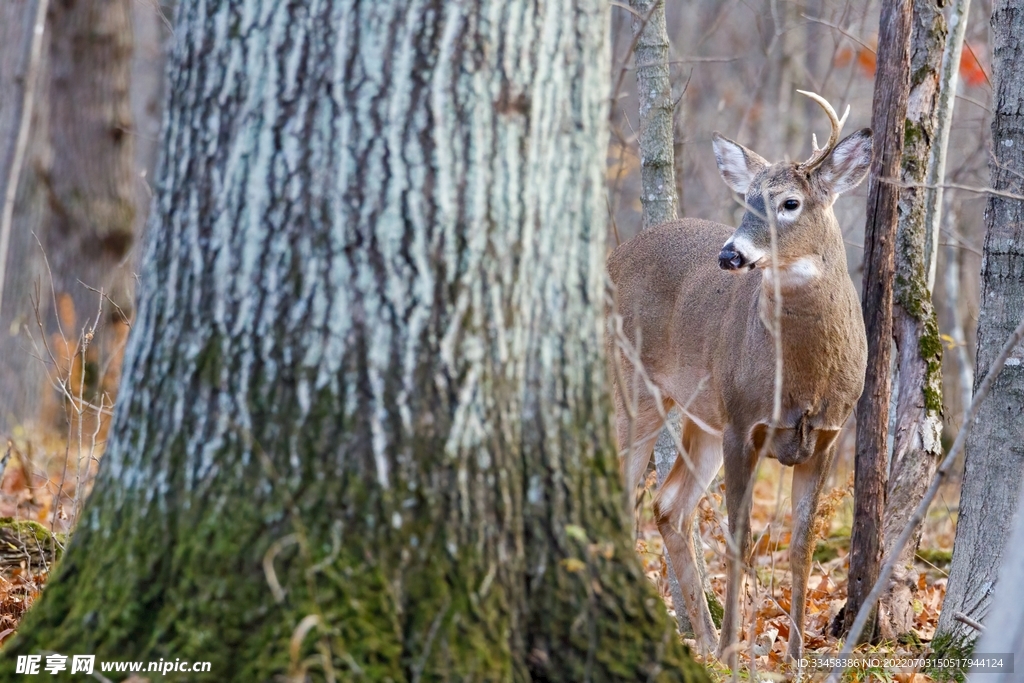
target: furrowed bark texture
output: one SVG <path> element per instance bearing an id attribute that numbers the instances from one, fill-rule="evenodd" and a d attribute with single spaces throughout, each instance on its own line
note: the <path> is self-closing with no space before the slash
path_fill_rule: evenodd
<path id="1" fill-rule="evenodd" d="M 947 592 L 937 631 L 937 639 L 958 648 L 978 635 L 971 628 L 952 618 L 955 611 L 983 621 L 992 603 L 993 588 L 1010 530 L 1024 471 L 1024 348 L 1017 346 L 980 411 L 978 419 L 966 443 L 965 466 L 955 544 Z M 986 233 L 982 271 L 982 292 L 979 316 L 976 377 L 982 378 L 1008 337 L 1024 315 L 1024 202 L 993 196 L 988 201 L 985 215 Z M 1024 192 L 1020 174 L 1024 171 L 1024 74 L 1020 67 L 1024 54 L 1024 9 L 1017 3 L 1003 0 L 994 4 L 991 24 L 996 88 L 992 128 L 993 157 L 990 163 L 991 186 L 1016 195 Z"/>
<path id="2" fill-rule="evenodd" d="M 666 25 L 664 0 L 630 0 L 630 7 L 634 10 L 633 23 L 634 35 L 640 33 L 636 41 L 635 56 L 640 109 L 639 145 L 640 149 L 643 217 L 643 229 L 676 219 L 678 210 L 674 172 L 673 118 L 674 105 L 671 90 L 671 77 L 669 65 L 669 44 Z"/>
<path id="3" fill-rule="evenodd" d="M 886 481 L 888 418 L 891 387 L 892 293 L 899 187 L 881 180 L 899 177 L 909 88 L 909 48 L 912 12 L 912 0 L 895 0 L 882 5 L 872 117 L 874 148 L 870 180 L 864 243 L 863 306 L 868 343 L 868 365 L 864 391 L 857 405 L 857 428 L 855 466 L 855 505 L 850 554 L 849 595 L 845 613 L 846 629 L 851 626 L 856 615 L 878 577 L 882 551 L 881 540 Z"/>
<path id="4" fill-rule="evenodd" d="M 211 0 L 179 4 L 156 200 L 142 270 L 141 296 L 110 440 L 93 495 L 57 574 L 0 661 L 9 676 L 15 655 L 38 651 L 95 652 L 98 657 L 209 660 L 213 671 L 188 681 L 351 680 L 703 680 L 703 673 L 689 660 L 633 551 L 610 427 L 603 357 L 604 162 L 607 114 L 607 7 L 601 2 L 398 2 Z"/>
<path id="5" fill-rule="evenodd" d="M 883 562 L 891 555 L 893 546 L 926 491 L 942 454 L 942 346 L 927 275 L 926 256 L 932 252 L 926 241 L 927 190 L 917 187 L 903 187 L 899 192 L 893 299 L 893 332 L 897 348 L 898 388 L 893 452 L 890 461 L 882 534 Z M 904 132 L 900 180 L 909 185 L 925 183 L 930 151 L 935 143 L 940 68 L 947 34 L 940 0 L 914 0 L 910 58 L 911 78 Z M 912 629 L 914 613 L 912 601 L 917 579 L 914 560 L 920 538 L 920 527 L 900 553 L 888 590 L 879 602 L 879 630 L 883 639 L 893 640 Z"/>
<path id="6" fill-rule="evenodd" d="M 134 142 L 129 91 L 133 39 L 130 0 L 52 0 L 48 19 L 50 34 L 49 98 L 50 102 L 49 131 L 53 150 L 46 176 L 51 218 L 40 234 L 52 271 L 55 297 L 69 296 L 79 322 L 96 315 L 98 295 L 82 285 L 103 289 L 125 310 L 131 305 L 128 270 L 118 268 L 133 242 L 136 208 L 136 180 L 134 172 Z M 79 329 L 64 331 L 74 338 Z"/>
<path id="7" fill-rule="evenodd" d="M 1009 537 L 999 574 L 992 611 L 988 616 L 985 624 L 986 630 L 980 637 L 977 649 L 978 653 L 1013 653 L 1015 662 L 1024 661 L 1024 610 L 1020 609 L 1024 579 L 1024 515 L 1018 514 Z M 985 672 L 983 679 L 980 675 L 972 678 L 1001 683 L 1014 683 L 1020 680 L 1019 670 L 996 674 Z M 1016 505 L 1019 510 L 1024 508 L 1024 488 Z"/>

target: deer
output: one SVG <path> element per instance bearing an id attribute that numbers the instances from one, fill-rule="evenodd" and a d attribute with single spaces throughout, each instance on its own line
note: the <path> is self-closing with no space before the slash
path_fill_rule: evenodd
<path id="1" fill-rule="evenodd" d="M 849 106 L 841 120 L 827 100 L 815 93 L 798 91 L 814 100 L 827 114 L 832 132 L 822 149 L 814 136 L 810 159 L 772 163 L 716 131 L 711 138 L 718 169 L 727 187 L 744 197 L 745 211 L 737 228 L 689 217 L 648 228 L 614 249 L 606 262 L 616 301 L 614 350 L 620 364 L 615 391 L 617 437 L 626 491 L 633 496 L 649 464 L 655 440 L 673 406 L 681 412 L 679 432 L 682 449 L 654 499 L 655 519 L 682 590 L 686 610 L 699 650 L 735 662 L 744 576 L 733 564 L 747 562 L 752 478 L 760 451 L 792 469 L 792 527 L 789 551 L 792 573 L 791 626 L 787 657 L 798 660 L 802 654 L 805 602 L 814 542 L 812 524 L 842 430 L 862 392 L 867 361 L 867 339 L 858 294 L 848 272 L 843 237 L 832 207 L 838 196 L 856 187 L 868 174 L 872 151 L 872 130 L 864 128 L 839 141 Z M 733 546 L 720 639 L 698 576 L 692 537 L 695 511 L 703 495 L 723 464 L 726 509 Z M 776 348 L 781 348 L 780 409 L 776 407 Z M 641 370 L 647 381 L 623 382 Z"/>

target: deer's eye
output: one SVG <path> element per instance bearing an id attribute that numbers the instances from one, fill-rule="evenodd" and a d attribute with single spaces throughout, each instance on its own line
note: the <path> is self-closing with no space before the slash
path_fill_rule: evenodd
<path id="1" fill-rule="evenodd" d="M 783 207 L 786 211 L 794 211 L 799 208 L 800 202 L 796 199 L 791 199 L 784 200 Z"/>

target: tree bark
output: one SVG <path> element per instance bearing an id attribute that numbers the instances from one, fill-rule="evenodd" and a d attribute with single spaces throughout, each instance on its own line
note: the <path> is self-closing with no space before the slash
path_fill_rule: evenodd
<path id="1" fill-rule="evenodd" d="M 926 198 L 925 221 L 925 244 L 928 249 L 925 255 L 925 267 L 929 291 L 934 289 L 938 254 L 939 236 L 944 205 L 944 184 L 948 143 L 952 125 L 953 112 L 963 45 L 969 16 L 970 0 L 954 0 L 949 13 L 949 29 L 941 64 L 940 84 L 936 109 L 936 129 L 928 165 L 927 184 L 934 187 L 925 189 Z"/>
<path id="2" fill-rule="evenodd" d="M 863 306 L 868 343 L 868 367 L 864 391 L 857 405 L 857 429 L 855 467 L 855 504 L 850 553 L 849 596 L 845 612 L 847 630 L 878 577 L 882 551 L 881 540 L 886 481 L 888 418 L 891 388 L 892 290 L 899 187 L 884 180 L 899 177 L 909 86 L 909 48 L 912 12 L 912 0 L 894 0 L 882 4 L 872 118 L 874 134 L 874 155 L 871 169 L 864 243 Z M 864 632 L 873 638 L 873 627 Z"/>
<path id="3" fill-rule="evenodd" d="M 142 270 L 141 294 L 107 453 L 80 525 L 54 578 L 0 661 L 0 673 L 12 675 L 14 655 L 40 651 L 95 652 L 98 658 L 210 660 L 213 672 L 189 681 L 350 680 L 705 680 L 680 644 L 633 551 L 611 430 L 603 354 L 604 164 L 607 129 L 607 4 L 594 1 L 463 3 L 225 0 L 179 4 L 157 192 Z"/>
<path id="4" fill-rule="evenodd" d="M 942 646 L 958 650 L 975 639 L 973 629 L 952 618 L 957 611 L 982 622 L 992 605 L 993 587 L 1009 534 L 1024 471 L 1024 348 L 1013 352 L 981 411 L 966 444 L 965 466 L 955 544 L 947 592 L 935 639 Z M 983 377 L 1008 336 L 1024 315 L 1024 202 L 1004 197 L 989 196 L 985 216 L 986 229 L 975 377 Z M 1024 168 L 1024 72 L 1019 68 L 1024 55 L 1024 9 L 1016 2 L 1001 0 L 994 4 L 991 22 L 996 90 L 992 128 L 993 154 L 990 164 L 991 187 L 1014 194 L 1024 193 L 1020 175 Z"/>
<path id="5" fill-rule="evenodd" d="M 677 219 L 678 209 L 674 171 L 673 119 L 674 105 L 671 90 L 671 77 L 669 65 L 669 43 L 667 33 L 664 0 L 630 0 L 630 7 L 634 10 L 633 29 L 636 40 L 635 54 L 640 113 L 639 141 L 641 164 L 641 199 L 644 229 Z"/>
<path id="6" fill-rule="evenodd" d="M 947 32 L 940 0 L 914 0 L 910 58 L 911 80 L 904 130 L 904 142 L 900 178 L 908 186 L 900 189 L 895 256 L 895 278 L 893 294 L 893 331 L 897 349 L 898 387 L 893 451 L 891 455 L 882 534 L 883 562 L 892 554 L 893 546 L 923 496 L 942 455 L 942 346 L 925 263 L 932 250 L 926 239 L 926 217 L 930 195 L 924 188 L 913 186 L 925 183 L 931 150 L 936 148 L 939 78 Z M 911 630 L 913 623 L 913 594 L 917 582 L 914 560 L 920 539 L 920 526 L 900 553 L 889 587 L 879 602 L 879 630 L 883 639 L 894 640 Z"/>
<path id="7" fill-rule="evenodd" d="M 1018 513 L 1006 546 L 1005 554 L 999 571 L 992 610 L 985 622 L 985 632 L 981 635 L 976 649 L 980 653 L 1012 653 L 1016 668 L 1024 659 L 1024 612 L 1021 608 L 1024 582 L 1024 515 L 1019 514 L 1024 508 L 1024 488 L 1016 504 Z M 971 679 L 990 681 L 997 683 L 1014 683 L 1020 680 L 1019 667 L 1015 672 L 1012 666 L 1010 671 L 995 674 L 987 673 L 983 678 L 979 676 Z"/>
<path id="8" fill-rule="evenodd" d="M 676 219 L 678 215 L 677 172 L 674 135 L 677 122 L 671 88 L 670 50 L 664 0 L 629 0 L 634 11 L 632 25 L 636 42 L 635 55 L 640 116 L 640 133 L 642 227 L 646 228 Z M 654 458 L 659 488 L 663 484 L 678 456 L 675 440 L 667 428 L 659 434 L 654 450 Z M 721 607 L 708 578 L 699 526 L 696 522 L 693 527 L 693 540 L 698 573 L 702 579 L 703 592 L 711 604 L 713 614 L 721 614 Z M 666 553 L 665 560 L 668 570 L 668 581 L 679 628 L 682 633 L 692 633 L 692 626 L 686 612 L 681 589 L 670 559 Z M 680 429 L 680 413 L 674 408 L 667 417 L 678 434 Z"/>
<path id="9" fill-rule="evenodd" d="M 37 170 L 39 158 L 45 153 L 46 97 L 40 86 L 45 68 L 45 53 L 40 45 L 34 80 L 30 67 L 34 26 L 40 6 L 38 0 L 12 0 L 0 3 L 0 99 L 0 204 L 6 203 L 7 183 L 12 181 L 15 194 L 7 237 L 0 236 L 0 243 L 6 242 L 6 250 L 0 249 L 6 257 L 0 268 L 0 403 L 0 429 L 6 437 L 11 435 L 15 427 L 25 427 L 27 420 L 36 416 L 45 381 L 45 365 L 33 360 L 34 312 L 32 298 L 44 272 L 32 231 L 45 217 L 45 200 Z M 26 115 L 30 117 L 30 135 L 19 173 L 13 178 L 12 171 L 19 130 Z M 35 88 L 32 111 L 25 112 L 27 90 Z"/>
<path id="10" fill-rule="evenodd" d="M 131 299 L 129 270 L 120 267 L 133 242 L 136 211 L 136 180 L 130 94 L 131 62 L 133 39 L 130 0 L 52 0 L 49 13 L 50 41 L 49 81 L 50 99 L 49 131 L 53 153 L 45 176 L 52 218 L 40 233 L 52 272 L 55 299 L 68 298 L 79 321 L 95 316 L 98 296 L 85 286 L 104 290 L 125 312 L 130 309 Z M 64 330 L 65 334 L 77 337 L 77 330 Z"/>
<path id="11" fill-rule="evenodd" d="M 122 309 L 111 316 L 120 323 L 131 308 L 131 267 L 123 263 L 133 240 L 138 202 L 128 92 L 132 38 L 129 0 L 54 0 L 48 4 L 44 54 L 36 88 L 36 101 L 28 159 L 22 170 L 15 225 L 12 231 L 0 329 L 9 331 L 0 347 L 0 364 L 4 370 L 0 394 L 9 397 L 1 425 L 7 430 L 47 418 L 65 422 L 64 397 L 46 387 L 46 358 L 55 357 L 58 367 L 49 369 L 66 381 L 72 373 L 82 373 L 87 382 L 67 382 L 76 395 L 82 387 L 88 400 L 96 400 L 95 394 L 112 386 L 74 360 L 76 343 L 95 317 L 101 298 L 88 288 L 101 289 Z M 103 368 L 123 336 L 105 324 L 98 327 L 87 361 L 93 368 Z M 46 329 L 41 340 L 36 316 L 44 321 Z"/>

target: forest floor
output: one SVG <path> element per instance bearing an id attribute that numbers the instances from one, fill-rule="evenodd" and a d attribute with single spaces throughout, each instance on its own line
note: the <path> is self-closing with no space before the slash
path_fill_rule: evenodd
<path id="1" fill-rule="evenodd" d="M 790 529 L 790 471 L 773 460 L 763 461 L 755 487 L 752 512 L 754 583 L 748 579 L 741 660 L 744 671 L 742 677 L 748 681 L 751 653 L 761 680 L 793 680 L 796 672 L 784 662 L 790 631 L 788 614 L 791 585 L 788 552 Z M 847 572 L 852 514 L 853 473 L 848 464 L 853 457 L 841 458 L 820 503 L 816 528 L 819 534 L 809 583 L 804 647 L 806 653 L 838 654 L 843 643 L 831 634 L 831 626 L 847 598 Z M 863 646 L 855 652 L 883 656 L 916 655 L 924 651 L 934 635 L 944 594 L 954 538 L 958 485 L 943 487 L 927 518 L 915 566 L 918 576 L 914 605 L 913 642 Z M 724 600 L 726 577 L 726 548 L 723 534 L 724 508 L 722 498 L 724 486 L 719 476 L 700 506 L 699 517 L 710 581 L 720 600 Z M 669 590 L 661 537 L 654 522 L 651 506 L 655 475 L 651 471 L 640 509 L 638 551 L 648 577 L 657 587 L 671 614 L 676 612 Z M 933 680 L 929 675 L 870 668 L 857 673 L 847 672 L 845 681 L 895 681 L 899 683 L 926 683 Z M 730 680 L 730 670 L 711 656 L 703 661 L 716 681 Z M 751 648 L 749 627 L 754 618 L 754 642 Z M 821 673 L 801 680 L 824 679 Z"/>
<path id="2" fill-rule="evenodd" d="M 105 425 L 86 425 L 82 428 L 31 430 L 31 434 L 52 434 L 41 439 L 26 439 L 23 432 L 9 443 L 0 468 L 0 529 L 6 518 L 32 521 L 56 533 L 56 552 L 72 527 L 102 449 Z M 761 465 L 754 493 L 752 518 L 754 543 L 753 566 L 756 582 L 748 581 L 744 640 L 750 635 L 749 625 L 754 617 L 754 647 L 745 644 L 742 650 L 743 666 L 748 669 L 752 652 L 760 680 L 791 680 L 795 673 L 783 662 L 790 632 L 788 615 L 790 588 L 788 549 L 790 523 L 789 470 L 768 459 Z M 838 653 L 842 643 L 830 633 L 830 626 L 846 600 L 846 572 L 852 514 L 852 457 L 841 456 L 823 496 L 816 524 L 819 535 L 810 579 L 804 647 L 808 653 Z M 941 491 L 926 521 L 916 568 L 919 573 L 915 602 L 914 643 L 860 648 L 864 653 L 919 653 L 933 637 L 943 597 L 954 538 L 958 486 L 954 482 Z M 0 551 L 0 644 L 14 632 L 22 615 L 39 594 L 49 575 L 50 561 L 25 551 L 25 560 L 3 564 Z M 699 517 L 710 580 L 720 600 L 724 598 L 726 573 L 722 487 L 720 476 L 701 503 Z M 647 576 L 656 585 L 670 613 L 674 613 L 660 537 L 651 510 L 655 479 L 652 471 L 641 501 L 638 551 Z M 933 679 L 925 675 L 866 670 L 857 677 L 847 676 L 847 680 L 887 680 L 902 683 L 925 683 Z M 730 680 L 728 668 L 710 657 L 704 662 L 716 681 Z M 26 533 L 25 547 L 33 546 L 34 537 Z M 741 677 L 750 680 L 749 670 Z"/>
<path id="3" fill-rule="evenodd" d="M 61 553 L 83 502 L 97 465 L 105 429 L 83 430 L 81 434 L 62 433 L 51 425 L 43 429 L 36 425 L 31 428 L 17 428 L 0 461 L 0 645 L 13 634 L 22 616 L 40 594 L 49 576 L 54 558 Z"/>

